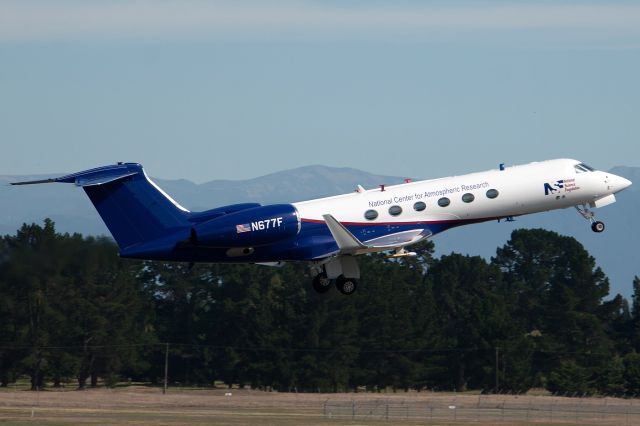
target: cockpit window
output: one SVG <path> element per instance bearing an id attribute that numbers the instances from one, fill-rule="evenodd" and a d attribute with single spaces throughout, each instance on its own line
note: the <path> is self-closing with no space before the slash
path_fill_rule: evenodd
<path id="1" fill-rule="evenodd" d="M 589 166 L 584 163 L 580 163 L 574 166 L 576 173 L 592 172 L 596 170 L 595 169 Z"/>
<path id="2" fill-rule="evenodd" d="M 584 168 L 585 168 L 590 171 L 592 172 L 596 170 L 595 169 L 584 163 L 579 164 Z"/>

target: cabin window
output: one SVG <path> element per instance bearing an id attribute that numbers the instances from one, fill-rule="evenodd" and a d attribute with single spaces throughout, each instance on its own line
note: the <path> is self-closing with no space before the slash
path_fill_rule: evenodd
<path id="1" fill-rule="evenodd" d="M 418 202 L 416 202 L 413 207 L 415 211 L 422 211 L 426 209 L 426 205 L 424 202 L 420 201 Z"/>
<path id="2" fill-rule="evenodd" d="M 475 197 L 472 193 L 465 193 L 462 197 L 462 201 L 466 203 L 470 203 L 474 201 Z"/>
<path id="3" fill-rule="evenodd" d="M 498 197 L 499 193 L 496 189 L 488 189 L 486 193 L 487 198 L 494 199 Z"/>
<path id="4" fill-rule="evenodd" d="M 447 207 L 450 203 L 450 199 L 446 197 L 445 197 L 438 199 L 438 205 L 442 207 Z"/>
<path id="5" fill-rule="evenodd" d="M 376 210 L 370 209 L 371 210 L 367 210 L 364 214 L 364 217 L 368 220 L 374 220 L 378 217 L 378 213 Z"/>
<path id="6" fill-rule="evenodd" d="M 393 216 L 397 216 L 401 214 L 402 213 L 402 209 L 400 206 L 396 205 L 389 207 L 389 214 Z"/>

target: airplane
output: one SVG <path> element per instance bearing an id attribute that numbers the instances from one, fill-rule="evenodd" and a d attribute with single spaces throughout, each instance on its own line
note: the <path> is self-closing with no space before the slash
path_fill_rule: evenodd
<path id="1" fill-rule="evenodd" d="M 516 216 L 571 207 L 590 223 L 594 232 L 604 232 L 604 223 L 596 220 L 592 210 L 616 202 L 615 195 L 633 183 L 622 177 L 596 169 L 574 159 L 555 159 L 514 166 L 456 176 L 384 186 L 367 190 L 358 185 L 352 193 L 287 204 L 262 205 L 257 203 L 234 204 L 200 212 L 192 212 L 183 207 L 153 182 L 139 163 L 118 163 L 50 179 L 11 183 L 17 185 L 48 183 L 72 183 L 84 189 L 118 245 L 121 257 L 150 260 L 221 263 L 249 263 L 278 266 L 288 261 L 308 261 L 314 276 L 312 286 L 319 294 L 328 291 L 334 284 L 341 293 L 349 296 L 356 290 L 360 272 L 355 256 L 375 252 L 393 252 L 388 257 L 416 256 L 407 247 L 456 226 L 502 219 L 510 221 Z"/>

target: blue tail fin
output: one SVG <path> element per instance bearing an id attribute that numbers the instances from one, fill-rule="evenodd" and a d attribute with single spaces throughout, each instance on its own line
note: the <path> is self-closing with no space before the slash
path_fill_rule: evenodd
<path id="1" fill-rule="evenodd" d="M 122 251 L 136 244 L 153 240 L 169 235 L 177 230 L 189 227 L 188 216 L 189 212 L 172 199 L 148 178 L 141 165 L 136 163 L 120 164 L 102 167 L 48 180 L 16 183 L 21 184 L 55 182 L 73 183 L 83 187 Z"/>
<path id="2" fill-rule="evenodd" d="M 121 249 L 128 247 L 141 242 L 153 240 L 167 235 L 176 230 L 190 225 L 185 218 L 188 211 L 180 206 L 167 195 L 148 178 L 140 165 L 128 166 L 140 170 L 136 174 L 101 185 L 95 185 L 83 186 L 86 192 Z"/>

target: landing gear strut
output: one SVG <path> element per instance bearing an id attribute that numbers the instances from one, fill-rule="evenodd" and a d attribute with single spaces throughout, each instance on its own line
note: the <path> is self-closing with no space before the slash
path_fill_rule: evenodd
<path id="1" fill-rule="evenodd" d="M 357 285 L 357 280 L 360 276 L 359 268 L 354 256 L 348 255 L 342 255 L 316 262 L 311 265 L 312 273 L 315 273 L 312 283 L 314 290 L 319 293 L 324 293 L 329 290 L 334 280 L 336 288 L 344 295 L 351 295 L 356 291 Z"/>
<path id="2" fill-rule="evenodd" d="M 591 228 L 594 232 L 599 233 L 603 232 L 605 228 L 605 224 L 603 222 L 595 220 L 595 216 L 593 212 L 587 208 L 587 206 L 583 204 L 582 206 L 574 206 L 580 215 L 591 223 Z"/>

